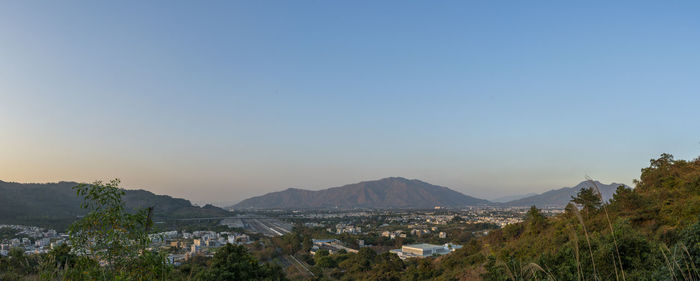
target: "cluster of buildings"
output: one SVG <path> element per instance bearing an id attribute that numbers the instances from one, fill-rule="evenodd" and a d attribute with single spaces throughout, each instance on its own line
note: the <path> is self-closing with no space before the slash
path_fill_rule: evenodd
<path id="1" fill-rule="evenodd" d="M 439 231 L 437 227 L 431 227 L 429 228 L 424 225 L 409 225 L 409 229 L 410 229 L 408 234 L 404 232 L 404 230 L 383 231 L 380 236 L 386 237 L 392 239 L 401 238 L 405 238 L 409 235 L 420 237 L 422 237 L 428 234 Z M 444 232 L 438 232 L 438 238 L 447 238 L 447 234 Z"/>
<path id="2" fill-rule="evenodd" d="M 462 246 L 449 243 L 443 245 L 425 244 L 417 244 L 403 245 L 401 249 L 394 249 L 389 251 L 397 255 L 402 259 L 415 258 L 422 258 L 440 255 L 444 255 L 452 252 L 458 249 L 462 248 Z"/>
<path id="3" fill-rule="evenodd" d="M 224 232 L 204 231 L 184 232 L 170 231 L 148 235 L 150 236 L 153 247 L 169 247 L 174 249 L 175 253 L 168 255 L 168 261 L 176 266 L 197 255 L 208 256 L 214 256 L 211 251 L 228 243 L 233 244 L 245 244 L 253 242 L 248 235 L 234 232 Z"/>
<path id="4" fill-rule="evenodd" d="M 431 232 L 431 230 L 425 229 L 411 229 L 410 234 L 415 236 L 422 237 L 423 235 L 430 234 Z"/>
<path id="5" fill-rule="evenodd" d="M 332 228 L 328 228 L 327 231 L 337 234 L 347 233 L 352 234 L 361 234 L 362 230 L 360 226 L 355 226 L 350 224 L 340 223 L 341 224 L 336 224 L 334 232 Z"/>
<path id="6" fill-rule="evenodd" d="M 20 248 L 27 254 L 47 253 L 52 248 L 67 242 L 69 236 L 52 229 L 45 229 L 33 226 L 13 225 L 0 225 L 0 229 L 8 229 L 16 231 L 16 237 L 0 241 L 0 255 L 7 256 L 12 248 Z"/>
<path id="7" fill-rule="evenodd" d="M 407 236 L 407 234 L 402 230 L 395 230 L 393 231 L 383 231 L 381 234 L 382 237 L 387 237 L 391 239 L 402 238 L 406 238 Z"/>
<path id="8" fill-rule="evenodd" d="M 455 214 L 437 214 L 430 212 L 425 213 L 410 213 L 404 214 L 400 216 L 394 217 L 388 220 L 404 224 L 411 223 L 426 223 L 436 225 L 444 225 L 449 223 L 455 218 Z"/>
<path id="9" fill-rule="evenodd" d="M 178 265 L 182 262 L 196 255 L 202 255 L 209 256 L 213 249 L 226 245 L 227 243 L 236 244 L 241 244 L 252 243 L 251 239 L 248 235 L 234 232 L 195 231 L 189 232 L 168 231 L 149 235 L 151 242 L 151 248 L 160 247 L 170 247 L 175 249 L 175 253 L 168 255 L 168 260 L 173 264 Z M 27 254 L 37 254 L 49 252 L 52 248 L 65 243 L 69 244 L 69 236 L 63 233 L 59 233 L 51 229 L 47 230 L 42 228 L 32 226 L 12 225 L 0 225 L 0 229 L 7 228 L 14 230 L 17 237 L 0 241 L 0 255 L 7 256 L 12 248 L 20 248 Z"/>
<path id="10" fill-rule="evenodd" d="M 503 228 L 505 225 L 517 223 L 521 222 L 524 220 L 522 218 L 510 217 L 498 217 L 486 216 L 482 216 L 480 217 L 476 217 L 473 222 L 480 223 L 488 223 L 498 225 Z"/>
<path id="11" fill-rule="evenodd" d="M 519 207 L 507 207 L 503 208 L 495 207 L 485 207 L 481 208 L 471 208 L 467 210 L 462 210 L 465 214 L 465 218 L 468 222 L 475 223 L 485 223 L 497 225 L 501 227 L 510 224 L 522 222 L 527 209 Z"/>

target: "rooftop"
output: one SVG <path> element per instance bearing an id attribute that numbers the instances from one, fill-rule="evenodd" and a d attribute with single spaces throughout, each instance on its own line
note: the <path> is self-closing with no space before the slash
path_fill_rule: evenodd
<path id="1" fill-rule="evenodd" d="M 443 247 L 442 245 L 438 245 L 422 243 L 420 244 L 415 244 L 403 245 L 403 247 L 414 248 L 426 250 L 424 249 L 433 249 L 437 247 Z"/>

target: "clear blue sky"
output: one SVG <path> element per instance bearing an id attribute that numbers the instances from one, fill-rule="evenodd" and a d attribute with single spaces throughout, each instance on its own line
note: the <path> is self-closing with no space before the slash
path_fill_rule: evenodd
<path id="1" fill-rule="evenodd" d="M 5 1 L 0 4 L 0 180 L 27 182 L 121 178 L 126 186 L 188 198 L 196 202 L 233 202 L 255 195 L 291 187 L 316 189 L 391 176 L 417 178 L 479 197 L 490 198 L 574 185 L 589 175 L 604 182 L 632 183 L 649 159 L 666 151 L 686 160 L 700 156 L 700 3 L 696 1 L 453 1 Z"/>

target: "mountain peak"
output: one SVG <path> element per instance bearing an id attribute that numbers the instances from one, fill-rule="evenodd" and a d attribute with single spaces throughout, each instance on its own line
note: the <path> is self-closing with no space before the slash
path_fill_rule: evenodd
<path id="1" fill-rule="evenodd" d="M 252 208 L 262 209 L 275 208 L 431 208 L 436 206 L 455 207 L 481 205 L 489 204 L 490 202 L 465 195 L 445 187 L 433 185 L 419 180 L 400 177 L 389 177 L 377 180 L 365 181 L 316 191 L 306 190 L 302 193 L 296 191 L 301 189 L 289 189 L 247 199 L 233 206 L 237 209 Z"/>
<path id="2" fill-rule="evenodd" d="M 570 201 L 572 196 L 576 196 L 579 190 L 595 186 L 590 181 L 586 180 L 572 187 L 565 187 L 548 191 L 543 193 L 503 203 L 508 206 L 527 207 L 535 205 L 539 208 L 550 207 L 565 207 Z M 616 183 L 604 184 L 598 181 L 594 181 L 602 196 L 605 201 L 610 200 L 617 189 L 621 184 Z"/>

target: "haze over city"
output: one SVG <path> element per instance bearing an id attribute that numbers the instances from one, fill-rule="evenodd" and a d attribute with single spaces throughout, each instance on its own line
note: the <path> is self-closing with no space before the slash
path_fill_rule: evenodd
<path id="1" fill-rule="evenodd" d="M 318 189 L 393 176 L 419 179 L 485 199 L 536 192 L 578 184 L 587 175 L 605 183 L 616 182 L 630 185 L 650 159 L 667 152 L 683 159 L 694 159 L 700 151 L 700 133 L 691 129 L 699 120 L 697 106 L 700 102 L 700 27 L 697 2 L 543 3 L 522 2 L 497 7 L 487 3 L 408 3 L 401 1 L 364 2 L 279 1 L 221 2 L 195 6 L 191 3 L 151 2 L 85 3 L 71 6 L 58 2 L 40 3 L 20 1 L 0 4 L 0 180 L 23 182 L 88 181 L 120 178 L 126 188 L 141 188 L 198 202 L 231 203 L 253 196 L 292 187 Z"/>

